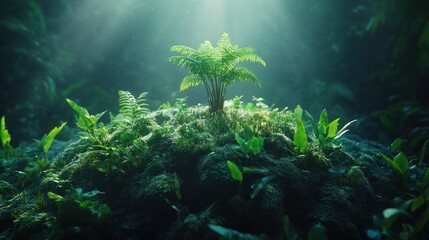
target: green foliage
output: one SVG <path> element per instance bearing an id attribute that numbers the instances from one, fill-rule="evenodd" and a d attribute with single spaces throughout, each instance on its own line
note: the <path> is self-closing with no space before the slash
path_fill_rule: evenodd
<path id="1" fill-rule="evenodd" d="M 393 160 L 385 155 L 381 153 L 382 157 L 388 162 L 394 171 L 399 177 L 404 178 L 406 175 L 409 169 L 409 163 L 407 158 L 403 153 L 402 151 L 395 156 Z"/>
<path id="2" fill-rule="evenodd" d="M 52 192 L 48 192 L 47 196 L 58 204 L 62 211 L 69 214 L 77 214 L 77 218 L 84 216 L 88 214 L 93 217 L 95 221 L 100 221 L 104 219 L 109 216 L 111 212 L 109 207 L 105 204 L 100 203 L 99 201 L 93 200 L 93 198 L 100 194 L 105 194 L 97 190 L 87 192 L 83 192 L 82 188 L 68 190 L 65 196 L 60 195 Z M 65 215 L 60 217 L 64 218 L 68 218 L 76 220 L 76 217 L 69 216 Z M 57 219 L 61 221 L 65 219 Z M 76 210 L 76 213 L 71 211 Z"/>
<path id="3" fill-rule="evenodd" d="M 243 179 L 243 175 L 238 166 L 234 163 L 228 160 L 227 159 L 227 164 L 231 174 L 232 178 L 237 181 L 241 184 L 242 184 Z"/>
<path id="4" fill-rule="evenodd" d="M 71 107 L 75 112 L 77 116 L 77 126 L 87 132 L 88 132 L 92 139 L 93 139 L 100 144 L 102 143 L 101 141 L 96 135 L 95 131 L 96 125 L 98 121 L 103 115 L 106 111 L 103 112 L 98 114 L 94 115 L 89 114 L 88 110 L 80 106 L 73 101 L 69 99 L 65 99 Z"/>
<path id="5" fill-rule="evenodd" d="M 64 122 L 64 123 L 57 127 L 54 127 L 47 135 L 45 134 L 39 142 L 41 145 L 43 152 L 46 154 L 49 150 L 53 141 L 56 136 L 63 128 L 67 123 L 68 122 Z"/>
<path id="6" fill-rule="evenodd" d="M 237 133 L 235 133 L 235 138 L 237 142 L 239 145 L 239 149 L 247 156 L 250 154 L 254 155 L 258 155 L 262 150 L 263 146 L 263 138 L 254 136 L 254 132 L 250 126 L 249 125 L 245 125 L 243 126 L 244 134 L 244 138 L 243 138 Z"/>
<path id="7" fill-rule="evenodd" d="M 405 200 L 401 198 L 395 198 L 394 202 L 396 206 L 383 210 L 383 219 L 379 219 L 378 217 L 374 217 L 374 223 L 378 229 L 372 229 L 367 231 L 367 234 L 375 237 L 370 239 L 380 239 L 381 235 L 385 235 L 389 239 L 397 239 L 406 240 L 413 239 L 427 227 L 429 222 L 429 168 L 427 168 L 424 176 L 420 184 L 422 187 L 420 190 L 418 195 L 414 195 L 408 194 L 409 198 Z M 402 153 L 397 155 L 403 155 Z"/>
<path id="8" fill-rule="evenodd" d="M 146 115 L 149 111 L 148 107 L 146 108 L 148 105 L 145 98 L 148 92 L 144 92 L 139 95 L 136 99 L 130 92 L 126 91 L 120 91 L 118 92 L 119 96 L 119 105 L 120 107 L 119 112 L 124 115 L 124 120 L 133 127 L 135 122 L 139 117 Z"/>
<path id="9" fill-rule="evenodd" d="M 330 122 L 329 123 L 328 117 L 328 113 L 326 109 L 321 112 L 318 123 L 316 123 L 311 115 L 307 111 L 306 114 L 308 118 L 309 118 L 313 128 L 313 137 L 320 145 L 320 146 L 324 148 L 329 147 L 336 147 L 340 146 L 335 142 L 349 131 L 348 127 L 353 123 L 358 120 L 353 120 L 347 123 L 338 131 L 339 122 L 340 118 L 337 118 Z"/>
<path id="10" fill-rule="evenodd" d="M 10 147 L 11 136 L 10 135 L 6 127 L 5 118 L 5 116 L 2 116 L 0 123 L 0 137 L 2 145 L 3 148 Z"/>
<path id="11" fill-rule="evenodd" d="M 286 238 L 286 240 L 298 240 L 298 234 L 294 232 L 292 228 L 292 224 L 290 220 L 289 216 L 285 215 L 283 219 L 283 228 Z"/>
<path id="12" fill-rule="evenodd" d="M 256 197 L 259 193 L 268 183 L 270 181 L 275 178 L 273 177 L 275 176 L 265 176 L 267 177 L 263 177 L 258 183 L 252 185 L 251 187 L 253 191 L 252 190 L 251 197 L 252 199 Z M 243 170 L 244 172 L 244 169 Z"/>
<path id="13" fill-rule="evenodd" d="M 299 151 L 299 152 L 304 153 L 307 148 L 308 144 L 307 136 L 304 124 L 301 119 L 296 119 L 296 130 L 293 137 L 294 141 L 294 143 L 297 147 Z"/>
<path id="14" fill-rule="evenodd" d="M 260 81 L 248 68 L 238 65 L 246 61 L 259 63 L 265 67 L 264 60 L 252 52 L 255 51 L 251 48 L 240 48 L 236 45 L 232 45 L 227 33 L 223 33 L 215 48 L 208 40 L 202 43 L 198 49 L 193 49 L 189 47 L 178 45 L 171 47 L 170 51 L 182 54 L 183 55 L 169 57 L 167 60 L 178 66 L 189 69 L 189 74 L 182 81 L 180 89 L 182 91 L 190 87 L 203 84 L 206 90 L 208 97 L 211 112 L 218 112 L 223 110 L 225 97 L 226 88 L 234 81 L 250 81 L 260 86 Z"/>
<path id="15" fill-rule="evenodd" d="M 232 229 L 222 227 L 217 225 L 211 224 L 208 225 L 208 226 L 211 230 L 215 232 L 223 238 L 221 239 L 230 240 L 261 240 L 262 238 L 249 234 L 245 233 L 242 233 Z"/>
<path id="16" fill-rule="evenodd" d="M 320 224 L 316 224 L 311 228 L 307 234 L 307 240 L 328 240 L 326 233 L 326 230 L 324 226 Z"/>

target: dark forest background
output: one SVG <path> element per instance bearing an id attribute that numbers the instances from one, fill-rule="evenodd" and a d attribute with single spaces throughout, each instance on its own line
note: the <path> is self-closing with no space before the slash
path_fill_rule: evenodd
<path id="1" fill-rule="evenodd" d="M 180 44 L 196 47 L 205 40 L 215 42 L 223 32 L 228 32 L 233 42 L 241 47 L 252 46 L 267 63 L 267 67 L 250 66 L 262 82 L 262 89 L 252 85 L 232 86 L 227 96 L 244 95 L 244 101 L 251 101 L 252 96 L 263 97 L 268 105 L 293 108 L 298 104 L 316 116 L 323 108 L 327 108 L 331 116 L 340 116 L 343 123 L 355 118 L 360 119 L 351 132 L 388 144 L 397 137 L 405 138 L 409 151 L 418 151 L 429 137 L 429 2 L 425 0 L 404 1 L 400 0 L 344 1 L 290 0 L 254 1 L 170 0 L 62 0 L 52 1 L 30 0 L 0 0 L 0 116 L 5 115 L 8 128 L 12 136 L 12 145 L 38 138 L 62 121 L 73 122 L 73 112 L 66 103 L 65 98 L 73 99 L 93 113 L 106 110 L 117 111 L 117 90 L 127 90 L 136 95 L 149 91 L 148 100 L 152 109 L 156 109 L 164 102 L 173 102 L 178 98 L 188 96 L 188 104 L 206 103 L 203 87 L 179 92 L 180 81 L 186 73 L 166 61 L 170 46 Z"/>

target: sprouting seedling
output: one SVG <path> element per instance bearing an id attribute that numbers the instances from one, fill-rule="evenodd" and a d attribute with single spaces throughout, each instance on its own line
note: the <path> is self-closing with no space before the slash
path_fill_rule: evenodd
<path id="1" fill-rule="evenodd" d="M 248 68 L 238 65 L 242 62 L 255 62 L 265 66 L 264 60 L 254 53 L 254 49 L 247 47 L 238 49 L 238 45 L 232 45 L 227 33 L 223 33 L 215 48 L 209 41 L 203 42 L 197 50 L 186 46 L 178 45 L 171 47 L 170 51 L 182 54 L 183 55 L 169 57 L 167 60 L 178 66 L 189 69 L 189 73 L 182 81 L 180 88 L 181 91 L 193 86 L 204 85 L 208 97 L 209 105 L 211 112 L 219 112 L 223 111 L 226 90 L 229 85 L 236 81 L 251 81 L 260 87 L 260 81 Z"/>

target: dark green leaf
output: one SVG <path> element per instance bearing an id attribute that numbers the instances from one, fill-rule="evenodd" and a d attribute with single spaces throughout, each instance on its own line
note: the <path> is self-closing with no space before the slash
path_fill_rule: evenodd
<path id="1" fill-rule="evenodd" d="M 316 224 L 310 229 L 307 236 L 307 240 L 328 240 L 326 233 L 326 230 L 324 226 L 320 224 Z"/>
<path id="2" fill-rule="evenodd" d="M 404 141 L 404 140 L 400 138 L 396 138 L 392 143 L 390 147 L 390 149 L 393 153 L 394 152 L 398 151 Z"/>
<path id="3" fill-rule="evenodd" d="M 208 226 L 211 230 L 215 232 L 224 238 L 228 240 L 260 240 L 258 237 L 250 234 L 244 233 L 239 232 L 235 230 L 222 227 L 217 225 L 209 224 Z"/>
<path id="4" fill-rule="evenodd" d="M 274 178 L 274 176 L 266 176 L 268 177 L 263 177 L 259 183 L 258 184 L 254 184 L 250 187 L 253 189 L 251 196 L 252 199 L 256 197 L 261 190 L 266 186 L 266 184 Z"/>

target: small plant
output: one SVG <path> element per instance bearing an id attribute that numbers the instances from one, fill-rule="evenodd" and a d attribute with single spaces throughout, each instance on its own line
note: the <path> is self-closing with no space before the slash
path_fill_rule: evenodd
<path id="1" fill-rule="evenodd" d="M 247 156 L 250 154 L 254 155 L 254 156 L 259 154 L 262 150 L 263 146 L 263 138 L 254 136 L 254 133 L 252 129 L 249 125 L 245 125 L 243 126 L 244 132 L 244 138 L 243 138 L 237 133 L 235 133 L 235 138 L 238 144 L 239 144 L 239 148 L 242 152 L 244 154 Z"/>
<path id="2" fill-rule="evenodd" d="M 250 81 L 260 86 L 260 81 L 248 68 L 238 65 L 246 61 L 259 63 L 264 66 L 266 65 L 263 59 L 254 53 L 253 49 L 248 47 L 244 48 L 238 48 L 238 45 L 232 45 L 227 33 L 223 33 L 215 48 L 209 41 L 203 42 L 197 50 L 186 46 L 178 45 L 171 47 L 170 51 L 182 54 L 183 55 L 169 57 L 167 60 L 180 67 L 189 68 L 189 74 L 182 81 L 180 88 L 181 91 L 193 86 L 203 84 L 206 90 L 208 97 L 209 105 L 211 112 L 222 112 L 223 110 L 226 90 L 229 85 L 235 81 Z"/>
<path id="3" fill-rule="evenodd" d="M 395 198 L 394 202 L 396 206 L 392 208 L 388 208 L 383 211 L 383 220 L 375 216 L 373 218 L 376 229 L 371 229 L 367 230 L 367 234 L 370 239 L 381 239 L 383 235 L 389 239 L 399 239 L 403 240 L 416 239 L 415 237 L 423 231 L 429 222 L 429 167 L 425 173 L 422 183 L 423 187 L 421 190 L 419 195 L 410 195 L 409 199 L 405 200 L 401 198 Z"/>
<path id="4" fill-rule="evenodd" d="M 338 130 L 339 122 L 340 118 L 337 118 L 330 122 L 328 120 L 328 113 L 325 108 L 321 113 L 318 121 L 320 122 L 316 123 L 311 115 L 307 111 L 306 114 L 311 121 L 313 129 L 313 136 L 314 140 L 318 142 L 322 148 L 331 147 L 338 147 L 341 145 L 336 144 L 336 140 L 343 136 L 347 132 L 350 130 L 347 127 L 358 120 L 353 120 L 344 125 L 340 130 Z"/>
<path id="5" fill-rule="evenodd" d="M 8 148 L 12 147 L 10 145 L 11 137 L 8 130 L 7 131 L 5 120 L 5 116 L 2 116 L 1 120 L 0 121 L 0 135 L 1 143 L 3 148 Z"/>
<path id="6" fill-rule="evenodd" d="M 93 140 L 95 140 L 98 144 L 103 145 L 101 140 L 97 137 L 95 129 L 96 129 L 96 125 L 98 121 L 103 115 L 106 111 L 103 112 L 95 115 L 90 115 L 87 109 L 80 106 L 73 101 L 69 99 L 65 99 L 75 112 L 77 116 L 77 126 L 87 132 Z"/>
<path id="7" fill-rule="evenodd" d="M 136 99 L 130 92 L 126 91 L 120 91 L 118 92 L 119 98 L 119 107 L 120 107 L 119 111 L 124 117 L 124 121 L 132 127 L 134 127 L 135 123 L 139 117 L 145 115 L 149 112 L 149 108 L 146 108 L 148 105 L 145 98 L 147 94 L 147 92 L 145 92 L 141 93 Z"/>
<path id="8" fill-rule="evenodd" d="M 307 135 L 304 124 L 302 120 L 302 112 L 303 112 L 302 108 L 298 105 L 295 109 L 294 114 L 295 112 L 295 116 L 296 130 L 293 137 L 295 146 L 297 146 L 298 149 L 300 153 L 304 153 L 306 151 L 308 144 Z"/>
<path id="9" fill-rule="evenodd" d="M 409 169 L 409 162 L 407 158 L 403 153 L 404 152 L 400 152 L 392 159 L 385 155 L 381 153 L 381 155 L 390 165 L 394 171 L 396 175 L 402 179 L 403 180 L 406 176 L 407 173 Z"/>
<path id="10" fill-rule="evenodd" d="M 60 210 L 63 214 L 58 217 L 64 219 L 59 219 L 57 220 L 68 221 L 80 221 L 74 224 L 84 223 L 88 223 L 89 224 L 98 222 L 104 220 L 111 212 L 107 204 L 103 204 L 98 201 L 92 200 L 95 196 L 105 193 L 95 190 L 88 192 L 83 192 L 82 188 L 68 190 L 65 196 L 60 195 L 52 192 L 47 193 L 48 198 L 56 202 L 59 206 Z M 90 216 L 92 219 L 79 219 L 86 216 Z"/>

